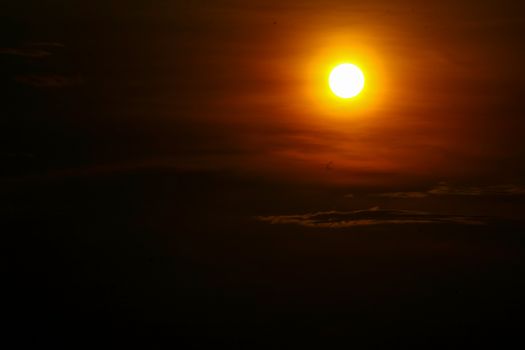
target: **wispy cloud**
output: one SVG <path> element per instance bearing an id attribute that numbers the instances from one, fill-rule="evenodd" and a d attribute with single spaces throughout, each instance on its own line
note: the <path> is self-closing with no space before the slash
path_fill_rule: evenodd
<path id="1" fill-rule="evenodd" d="M 79 77 L 71 77 L 62 75 L 52 74 L 40 74 L 36 75 L 22 75 L 15 77 L 15 81 L 22 84 L 27 85 L 34 87 L 41 88 L 58 88 L 79 85 L 82 83 L 82 79 Z"/>
<path id="2" fill-rule="evenodd" d="M 497 185 L 482 187 L 469 186 L 465 187 L 457 187 L 451 186 L 446 183 L 440 183 L 439 185 L 428 191 L 429 194 L 436 195 L 472 195 L 476 196 L 481 195 L 525 195 L 525 188 L 520 186 L 512 185 Z"/>
<path id="3" fill-rule="evenodd" d="M 55 49 L 63 48 L 65 46 L 63 44 L 55 42 L 33 42 L 35 43 L 30 43 L 17 47 L 0 47 L 0 55 L 15 56 L 25 58 L 33 58 L 37 59 L 41 58 L 45 58 L 52 55 Z"/>
<path id="4" fill-rule="evenodd" d="M 376 194 L 373 196 L 392 198 L 423 198 L 433 196 L 510 196 L 525 195 L 525 188 L 517 185 L 495 185 L 482 187 L 480 186 L 454 186 L 442 181 L 436 186 L 424 191 L 396 192 L 391 192 Z"/>
<path id="5" fill-rule="evenodd" d="M 40 48 L 35 48 L 28 47 L 24 48 L 0 48 L 0 55 L 6 55 L 23 57 L 34 58 L 43 58 L 51 55 L 51 52 L 44 50 Z"/>
<path id="6" fill-rule="evenodd" d="M 423 198 L 428 197 L 429 194 L 426 192 L 387 192 L 389 193 L 384 193 L 376 194 L 375 196 L 379 197 L 396 198 Z"/>
<path id="7" fill-rule="evenodd" d="M 27 43 L 26 46 L 31 47 L 37 47 L 56 48 L 64 48 L 65 46 L 64 44 L 57 42 L 29 42 L 31 43 Z"/>
<path id="8" fill-rule="evenodd" d="M 258 216 L 258 220 L 272 224 L 290 224 L 308 227 L 329 228 L 344 228 L 361 226 L 404 224 L 448 224 L 471 225 L 483 225 L 487 222 L 480 217 L 456 215 L 443 215 L 419 211 L 397 210 L 386 210 L 375 207 L 370 209 L 353 211 L 330 211 L 293 215 Z"/>

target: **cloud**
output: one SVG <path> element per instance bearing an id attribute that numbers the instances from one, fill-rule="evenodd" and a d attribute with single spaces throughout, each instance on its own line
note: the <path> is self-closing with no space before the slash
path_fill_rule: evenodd
<path id="1" fill-rule="evenodd" d="M 512 185 L 498 185 L 483 187 L 475 187 L 471 186 L 467 187 L 456 187 L 450 186 L 446 183 L 440 183 L 439 185 L 428 191 L 429 194 L 436 195 L 464 195 L 468 196 L 491 195 L 525 195 L 525 188 L 520 186 Z"/>
<path id="2" fill-rule="evenodd" d="M 426 192 L 391 192 L 387 193 L 383 193 L 375 195 L 378 197 L 397 198 L 423 198 L 428 197 L 428 193 Z"/>
<path id="3" fill-rule="evenodd" d="M 32 47 L 37 47 L 56 48 L 64 48 L 65 46 L 64 44 L 57 42 L 33 42 L 29 43 L 25 46 Z"/>
<path id="4" fill-rule="evenodd" d="M 22 57 L 31 58 L 44 58 L 52 55 L 52 50 L 58 48 L 62 48 L 65 46 L 59 43 L 53 42 L 37 42 L 33 43 L 30 43 L 20 47 L 0 47 L 0 55 L 5 55 Z"/>
<path id="5" fill-rule="evenodd" d="M 46 57 L 51 55 L 51 52 L 42 49 L 32 48 L 0 48 L 0 55 L 7 55 L 23 57 L 36 58 L 41 58 Z"/>
<path id="6" fill-rule="evenodd" d="M 454 186 L 442 181 L 436 186 L 427 190 L 418 192 L 390 192 L 377 194 L 373 195 L 377 197 L 396 198 L 423 198 L 433 196 L 510 196 L 525 195 L 525 187 L 514 185 L 497 185 L 481 187 L 475 186 Z"/>
<path id="7" fill-rule="evenodd" d="M 6 153 L 0 153 L 0 158 L 32 158 L 36 156 L 32 153 L 26 152 L 10 152 Z"/>
<path id="8" fill-rule="evenodd" d="M 487 222 L 480 217 L 456 215 L 442 215 L 419 211 L 397 210 L 386 210 L 375 207 L 371 209 L 342 212 L 344 211 L 330 211 L 294 215 L 258 216 L 258 220 L 272 224 L 290 224 L 308 227 L 323 228 L 344 228 L 360 226 L 385 225 L 398 224 L 448 224 L 471 225 L 483 225 Z"/>
<path id="9" fill-rule="evenodd" d="M 53 74 L 40 74 L 36 75 L 21 75 L 14 78 L 19 83 L 30 86 L 40 88 L 58 88 L 78 85 L 82 83 L 82 79 L 78 77 L 70 77 L 61 75 Z"/>
<path id="10" fill-rule="evenodd" d="M 37 73 L 31 73 L 14 75 L 13 80 L 20 84 L 38 88 L 58 88 L 78 85 L 82 83 L 82 79 L 77 76 L 72 76 L 51 71 L 43 70 Z M 39 59 L 54 55 L 56 51 L 65 47 L 63 44 L 56 42 L 33 42 L 31 43 L 27 43 L 18 47 L 0 47 L 0 56 L 4 55 L 15 56 L 21 58 L 30 58 Z"/>

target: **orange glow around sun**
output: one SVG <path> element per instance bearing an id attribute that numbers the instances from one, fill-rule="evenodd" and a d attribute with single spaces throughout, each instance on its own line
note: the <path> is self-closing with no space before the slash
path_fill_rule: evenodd
<path id="1" fill-rule="evenodd" d="M 373 44 L 365 43 L 366 35 L 361 38 L 358 34 L 350 36 L 343 33 L 327 33 L 325 37 L 319 39 L 318 45 L 312 45 L 316 49 L 310 50 L 310 58 L 307 62 L 304 71 L 308 78 L 304 85 L 307 101 L 320 122 L 326 121 L 326 117 L 352 121 L 371 121 L 385 99 L 388 88 L 387 79 L 389 75 L 384 63 L 389 61 L 383 54 L 375 50 Z"/>

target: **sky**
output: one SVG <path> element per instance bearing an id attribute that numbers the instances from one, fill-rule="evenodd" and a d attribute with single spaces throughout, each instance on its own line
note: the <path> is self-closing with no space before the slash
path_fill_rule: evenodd
<path id="1" fill-rule="evenodd" d="M 476 3 L 441 2 L 416 5 L 409 1 L 392 4 L 388 2 L 270 2 L 246 4 L 242 2 L 154 2 L 149 5 L 94 2 L 88 5 L 52 3 L 26 5 L 23 1 L 8 6 L 3 57 L 9 64 L 4 75 L 15 95 L 8 107 L 28 118 L 38 119 L 33 111 L 23 112 L 24 98 L 41 98 L 38 112 L 58 115 L 45 126 L 79 141 L 79 148 L 96 137 L 92 150 L 78 149 L 78 157 L 91 157 L 90 163 L 146 161 L 156 156 L 186 167 L 227 170 L 296 181 L 323 183 L 383 183 L 394 177 L 398 186 L 408 185 L 413 176 L 426 181 L 471 181 L 480 178 L 495 185 L 523 180 L 521 140 L 524 45 L 521 40 L 523 25 L 520 2 Z M 331 97 L 325 81 L 326 71 L 343 60 L 355 60 L 367 73 L 367 88 L 361 101 L 342 103 Z M 330 161 L 336 170 L 328 177 L 323 170 Z M 38 91 L 51 96 L 50 100 L 36 96 Z M 62 159 L 64 168 L 73 160 Z"/>
<path id="2" fill-rule="evenodd" d="M 3 97 L 0 124 L 0 167 L 1 215 L 10 232 L 21 232 L 28 242 L 15 235 L 11 244 L 22 262 L 17 275 L 30 272 L 36 281 L 53 281 L 27 308 L 46 314 L 48 300 L 57 305 L 63 318 L 98 320 L 88 309 L 97 303 L 122 323 L 143 329 L 173 318 L 190 335 L 193 323 L 213 333 L 222 310 L 239 299 L 255 309 L 268 308 L 271 315 L 242 314 L 253 322 L 271 323 L 274 316 L 296 321 L 295 315 L 315 303 L 312 320 L 331 314 L 332 324 L 323 331 L 340 333 L 344 323 L 335 316 L 337 307 L 350 314 L 361 301 L 347 302 L 340 294 L 329 307 L 319 301 L 345 290 L 366 304 L 382 304 L 380 316 L 364 306 L 352 320 L 380 318 L 382 327 L 399 319 L 433 318 L 418 311 L 421 304 L 436 314 L 439 304 L 475 329 L 498 315 L 511 320 L 511 304 L 523 309 L 517 275 L 524 270 L 521 233 L 525 195 L 525 68 L 525 3 L 518 1 L 416 1 L 270 0 L 100 1 L 50 1 L 22 0 L 3 3 L 0 15 L 0 89 Z M 340 100 L 330 92 L 327 81 L 330 70 L 343 61 L 356 63 L 367 77 L 364 91 L 356 99 Z M 180 297 L 192 295 L 190 305 L 199 305 L 198 321 L 184 321 L 189 311 L 173 311 L 185 303 L 172 301 L 168 290 Z M 348 274 L 362 286 L 356 292 L 344 278 L 327 277 L 319 266 Z M 456 297 L 450 290 L 478 291 L 481 285 L 486 293 L 469 301 Z M 282 271 L 293 273 L 297 261 L 312 272 L 311 280 L 301 274 L 287 281 Z M 83 297 L 91 293 L 98 295 L 90 305 L 57 296 L 61 293 Z M 500 297 L 501 303 L 489 302 L 490 316 L 480 315 L 477 301 Z M 293 296 L 318 284 L 327 286 L 326 291 L 308 292 L 294 305 Z M 385 315 L 408 300 L 414 300 L 406 314 L 398 310 L 390 319 Z M 414 276 L 406 290 L 390 286 L 408 275 Z M 429 285 L 442 292 L 443 298 L 425 296 Z M 84 273 L 74 280 L 65 261 Z M 238 268 L 246 264 L 256 266 L 252 272 Z M 387 256 L 393 261 L 392 269 L 382 263 Z M 153 305 L 146 296 L 162 295 Z M 36 247 L 40 245 L 52 252 L 56 259 Z M 47 268 L 33 272 L 37 261 Z M 369 277 L 372 270 L 379 274 L 377 281 Z M 69 305 L 74 305 L 78 313 L 70 314 Z M 502 290 L 489 289 L 498 282 Z M 235 316 L 244 306 L 235 305 Z M 477 276 L 459 283 L 463 276 Z"/>

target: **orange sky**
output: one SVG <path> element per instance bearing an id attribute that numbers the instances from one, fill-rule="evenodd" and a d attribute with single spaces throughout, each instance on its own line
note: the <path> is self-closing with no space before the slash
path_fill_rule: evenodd
<path id="1" fill-rule="evenodd" d="M 524 129 L 521 119 L 516 118 L 524 111 L 519 99 L 521 82 L 515 78 L 525 73 L 520 63 L 524 56 L 523 46 L 518 36 L 501 36 L 502 32 L 512 32 L 525 25 L 510 7 L 479 4 L 475 7 L 445 3 L 417 5 L 409 1 L 390 7 L 383 2 L 348 5 L 341 1 L 303 2 L 299 5 L 259 4 L 207 7 L 201 12 L 190 6 L 181 10 L 179 18 L 188 18 L 186 30 L 175 35 L 174 55 L 179 55 L 180 44 L 190 52 L 183 62 L 192 62 L 193 73 L 182 73 L 181 90 L 183 85 L 191 104 L 196 98 L 203 102 L 186 117 L 224 126 L 224 132 L 231 128 L 234 145 L 248 152 L 235 155 L 205 157 L 205 164 L 218 164 L 241 171 L 253 171 L 314 181 L 354 182 L 366 181 L 358 173 L 404 174 L 425 177 L 465 177 L 492 174 L 492 167 L 514 153 L 508 138 L 517 138 L 516 128 Z M 327 71 L 341 61 L 356 62 L 367 74 L 367 88 L 357 100 L 341 102 L 332 97 L 326 82 Z M 159 58 L 162 66 L 168 67 L 180 58 L 171 56 L 169 46 L 162 46 L 166 51 Z M 180 101 L 174 97 L 173 106 L 168 103 L 162 112 L 168 120 L 172 111 L 180 108 Z M 168 20 L 174 13 L 168 9 L 152 9 L 156 15 L 162 11 Z M 327 176 L 324 165 L 333 161 L 333 171 Z"/>
<path id="2" fill-rule="evenodd" d="M 50 55 L 48 61 L 51 67 L 74 66 L 62 82 L 82 85 L 78 99 L 89 108 L 79 111 L 75 122 L 84 133 L 95 133 L 99 139 L 112 144 L 95 156 L 100 162 L 162 158 L 187 168 L 234 171 L 285 180 L 341 184 L 385 182 L 416 177 L 424 181 L 493 177 L 494 182 L 520 181 L 524 174 L 521 134 L 524 130 L 522 97 L 523 92 L 525 48 L 520 33 L 525 25 L 522 16 L 523 4 L 516 2 L 476 2 L 434 1 L 422 3 L 408 0 L 393 2 L 384 0 L 355 2 L 332 0 L 282 3 L 278 1 L 229 1 L 165 2 L 149 5 L 127 2 L 125 9 L 117 3 L 111 6 L 113 13 L 98 13 L 98 3 L 66 7 L 67 19 L 51 7 L 35 5 L 32 12 L 23 14 L 40 36 L 25 41 L 41 41 L 52 38 L 65 43 L 62 53 Z M 328 90 L 327 75 L 332 66 L 345 61 L 355 62 L 364 70 L 367 80 L 365 91 L 354 101 L 339 101 Z M 38 21 L 40 11 L 57 21 L 55 25 Z M 22 75 L 17 81 L 31 83 L 31 76 Z M 87 32 L 82 27 L 94 22 L 99 24 Z M 71 31 L 62 31 L 65 24 Z"/>

